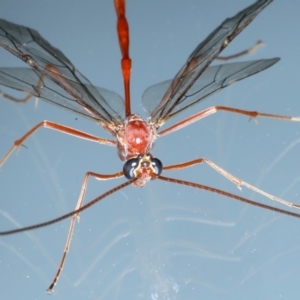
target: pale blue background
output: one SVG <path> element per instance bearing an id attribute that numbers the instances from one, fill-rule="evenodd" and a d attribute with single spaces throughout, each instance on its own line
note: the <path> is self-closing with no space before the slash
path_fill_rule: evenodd
<path id="1" fill-rule="evenodd" d="M 298 299 L 300 291 L 300 220 L 245 205 L 220 196 L 186 187 L 154 181 L 142 189 L 129 187 L 113 195 L 82 214 L 74 234 L 70 253 L 52 299 Z M 290 201 L 300 204 L 299 161 L 300 124 L 259 119 L 258 125 L 244 117 L 219 113 L 157 141 L 153 153 L 166 165 L 205 156 L 230 172 L 267 191 Z M 21 148 L 18 155 L 14 153 L 0 171 L 1 230 L 38 223 L 71 211 L 75 206 L 83 177 L 86 171 L 107 173 L 119 171 L 122 167 L 113 148 L 90 143 L 47 130 L 43 128 L 25 143 L 28 149 Z M 133 112 L 143 113 L 140 100 L 143 92 L 150 85 L 173 77 L 195 46 L 226 18 L 232 16 L 253 2 L 246 0 L 213 1 L 209 0 L 153 1 L 128 1 L 127 10 L 131 34 L 131 56 L 133 60 L 132 83 L 131 91 Z M 119 65 L 120 55 L 115 32 L 115 14 L 112 1 L 35 1 L 1 0 L 0 17 L 36 29 L 50 42 L 65 53 L 81 72 L 95 84 L 123 94 Z M 278 57 L 283 59 L 270 69 L 227 88 L 183 115 L 188 115 L 215 104 L 287 115 L 300 115 L 299 57 L 300 1 L 281 1 L 277 0 L 264 10 L 245 31 L 232 42 L 226 53 L 231 54 L 250 46 L 260 38 L 267 44 L 243 60 Z M 49 299 L 45 292 L 53 277 L 61 257 L 69 224 L 68 220 L 52 226 L 34 231 L 0 238 L 0 299 Z M 106 137 L 103 130 L 88 120 L 40 101 L 36 110 L 32 101 L 26 105 L 17 105 L 0 98 L 0 155 L 4 154 L 15 140 L 40 121 L 47 119 Z M 183 171 L 173 172 L 170 176 L 206 184 L 272 205 L 268 200 L 244 189 L 240 192 L 235 186 L 204 165 Z M 90 180 L 86 200 L 90 200 L 124 180 L 104 182 Z M 1 49 L 0 54 L 0 66 L 22 66 L 23 63 Z"/>

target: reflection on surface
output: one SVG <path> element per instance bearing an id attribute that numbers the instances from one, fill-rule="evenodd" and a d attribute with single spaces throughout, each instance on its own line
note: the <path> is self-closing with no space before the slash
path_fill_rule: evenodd
<path id="1" fill-rule="evenodd" d="M 130 188 L 125 191 L 127 202 L 120 193 L 81 215 L 81 221 L 76 227 L 71 248 L 63 274 L 52 298 L 65 300 L 90 299 L 200 299 L 294 299 L 299 293 L 300 266 L 296 259 L 299 255 L 299 221 L 252 208 L 206 193 L 192 191 L 188 188 L 151 182 L 145 189 L 134 191 Z M 157 144 L 155 150 L 164 163 L 205 156 L 234 174 L 282 198 L 299 203 L 299 125 L 260 120 L 257 126 L 248 120 L 221 114 L 166 138 L 165 144 Z M 1 209 L 23 225 L 57 216 L 72 209 L 75 204 L 83 175 L 88 170 L 100 172 L 105 164 L 109 164 L 105 171 L 119 171 L 115 153 L 109 149 L 68 139 L 52 133 L 41 132 L 26 143 L 27 149 L 22 149 L 1 170 Z M 283 60 L 266 75 L 257 75 L 243 83 L 236 84 L 218 97 L 211 98 L 203 106 L 219 104 L 268 112 L 299 115 L 298 53 L 299 41 L 290 37 L 297 36 L 295 22 L 298 10 L 296 2 L 288 6 L 276 0 L 270 11 L 256 21 L 260 34 L 254 29 L 244 34 L 246 42 L 233 44 L 230 53 L 248 46 L 250 41 L 267 37 L 267 46 L 252 59 L 280 56 Z M 209 2 L 199 14 L 199 0 L 193 7 L 182 1 L 183 6 L 172 6 L 171 18 L 166 18 L 164 9 L 156 10 L 162 5 L 170 7 L 170 2 L 148 1 L 155 6 L 157 16 L 169 22 L 161 40 L 154 40 L 164 30 L 153 18 L 152 9 L 148 20 L 143 14 L 143 26 L 138 22 L 138 30 L 148 24 L 151 38 L 143 31 L 139 40 L 134 73 L 136 78 L 133 85 L 138 88 L 134 98 L 137 109 L 141 92 L 152 83 L 172 76 L 171 68 L 176 70 L 188 53 L 181 53 L 194 46 L 186 43 L 198 43 L 199 35 L 187 35 L 192 26 L 198 26 L 197 33 L 205 35 L 204 23 L 212 28 L 233 12 L 235 3 L 226 5 L 216 14 L 206 14 L 214 11 L 215 5 Z M 0 276 L 2 281 L 0 299 L 47 299 L 46 291 L 61 257 L 69 221 L 54 226 L 29 233 L 36 239 L 32 241 L 26 233 L 1 239 Z M 88 131 L 92 126 L 74 116 L 40 103 L 35 111 L 33 103 L 17 108 L 1 100 L 1 153 L 7 151 L 13 141 L 42 119 L 53 120 Z M 116 83 L 116 67 L 111 67 L 115 57 L 110 47 L 102 47 L 107 41 L 101 41 L 101 47 L 86 42 L 89 35 L 98 43 L 103 19 L 99 24 L 99 13 L 106 17 L 108 9 L 104 9 L 100 7 L 88 8 L 88 15 L 95 13 L 89 20 L 94 24 L 78 21 L 78 39 L 85 37 L 83 43 L 77 43 L 72 55 L 77 54 L 83 66 L 91 60 L 84 53 L 95 54 L 86 74 L 90 76 L 94 69 L 94 83 L 107 87 L 106 76 L 113 90 Z M 40 18 L 31 17 L 46 12 L 66 29 L 66 15 L 69 24 L 77 24 L 71 17 L 78 18 L 87 6 L 70 6 L 63 8 L 61 2 L 56 5 L 36 2 L 25 7 L 32 13 L 22 15 L 31 19 L 21 23 L 28 24 L 44 33 L 47 28 L 54 33 L 52 22 L 39 22 Z M 264 200 L 250 192 L 233 189 L 222 182 L 215 173 L 209 178 L 204 167 L 189 170 L 190 180 L 215 186 L 257 200 Z M 69 38 L 59 41 L 58 34 L 51 39 L 65 51 L 72 45 Z M 94 67 L 107 48 L 108 66 Z M 97 185 L 94 195 L 88 196 L 87 201 L 110 187 L 107 183 Z M 1 216 L 1 227 L 9 228 L 16 225 Z M 15 4 L 5 17 L 16 22 Z M 174 16 L 182 17 L 184 10 L 189 22 L 178 22 Z M 153 42 L 154 59 L 145 59 Z M 109 35 L 109 44 L 115 35 L 114 20 L 111 20 L 113 32 Z M 278 22 L 278 16 L 291 16 L 283 22 Z M 13 66 L 4 58 L 0 65 Z M 79 13 L 64 13 L 79 7 Z M 71 39 L 75 29 L 70 25 L 69 35 Z M 264 26 L 266 17 L 272 28 Z M 166 42 L 171 26 L 173 33 Z M 240 8 L 246 5 L 239 1 Z M 132 9 L 140 3 L 134 2 Z M 270 30 L 277 33 L 270 36 Z M 91 128 L 98 135 L 98 129 Z"/>
<path id="2" fill-rule="evenodd" d="M 218 297 L 225 295 L 234 295 L 238 297 L 254 287 L 264 287 L 267 278 L 273 275 L 278 278 L 276 283 L 290 281 L 291 277 L 297 278 L 298 270 L 289 258 L 298 254 L 300 248 L 283 241 L 292 234 L 294 220 L 241 204 L 226 200 L 219 196 L 187 189 L 183 197 L 170 185 L 156 181 L 150 184 L 150 188 L 125 190 L 113 199 L 108 199 L 88 212 L 81 215 L 81 221 L 76 227 L 71 249 L 62 278 L 57 287 L 56 297 L 64 299 L 64 292 L 77 293 L 86 299 L 148 299 L 152 300 L 193 299 L 202 294 Z M 18 266 L 24 264 L 32 284 L 43 290 L 48 284 L 57 266 L 69 221 L 63 226 L 58 225 L 54 236 L 50 237 L 49 232 L 53 232 L 53 227 L 25 233 L 1 240 L 1 248 L 11 256 L 10 261 L 16 261 Z M 15 219 L 5 211 L 1 211 L 3 219 L 7 221 L 7 227 L 21 226 Z M 160 191 L 167 188 L 169 194 L 168 198 L 161 199 Z M 55 247 L 55 251 L 48 248 L 52 243 Z M 142 195 L 143 201 L 139 201 L 137 195 Z M 56 251 L 57 258 L 53 259 L 52 255 Z M 36 281 L 41 281 L 41 285 L 36 285 Z M 58 236 L 62 240 L 56 243 Z M 65 232 L 59 232 L 62 227 Z"/>

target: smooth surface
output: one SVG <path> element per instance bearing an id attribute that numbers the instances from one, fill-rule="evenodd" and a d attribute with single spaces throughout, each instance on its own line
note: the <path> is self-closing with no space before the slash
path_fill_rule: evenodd
<path id="1" fill-rule="evenodd" d="M 300 271 L 299 255 L 300 220 L 278 215 L 215 195 L 185 187 L 154 181 L 142 189 L 130 187 L 108 198 L 82 214 L 80 222 L 76 227 L 65 268 L 51 299 L 207 299 L 298 299 Z M 153 153 L 167 165 L 203 156 L 208 158 L 235 175 L 271 193 L 299 204 L 299 159 L 300 123 L 258 119 L 258 125 L 244 117 L 219 113 L 157 141 Z M 83 177 L 87 170 L 111 174 L 123 168 L 113 148 L 90 143 L 47 130 L 42 129 L 25 143 L 28 149 L 22 147 L 17 155 L 13 154 L 0 171 L 1 230 L 38 223 L 71 211 L 75 206 Z M 131 93 L 133 112 L 142 113 L 140 97 L 148 86 L 173 77 L 196 45 L 224 20 L 252 3 L 246 0 L 210 1 L 170 1 L 127 1 L 127 12 L 131 36 L 131 55 L 133 62 Z M 123 94 L 119 65 L 120 56 L 115 29 L 115 14 L 112 1 L 79 1 L 71 2 L 2 0 L 0 10 L 0 17 L 38 30 L 50 43 L 64 52 L 79 70 L 95 84 Z M 281 56 L 281 61 L 268 70 L 229 87 L 184 114 L 189 115 L 209 106 L 217 104 L 264 112 L 300 116 L 299 59 L 299 1 L 274 1 L 226 49 L 227 54 L 235 53 L 262 39 L 267 44 L 254 54 L 241 58 L 247 60 Z M 69 220 L 35 231 L 0 238 L 0 299 L 50 299 L 45 291 L 53 277 L 61 257 L 69 224 Z M 78 128 L 103 137 L 107 134 L 94 123 L 41 101 L 35 110 L 34 101 L 20 106 L 0 98 L 0 155 L 4 154 L 15 140 L 41 120 L 46 119 Z M 271 202 L 245 189 L 241 191 L 206 166 L 198 166 L 188 170 L 164 174 L 209 185 L 266 203 Z M 103 182 L 90 180 L 86 200 L 90 200 L 123 180 Z M 4 67 L 23 66 L 22 62 L 0 48 L 0 65 Z"/>

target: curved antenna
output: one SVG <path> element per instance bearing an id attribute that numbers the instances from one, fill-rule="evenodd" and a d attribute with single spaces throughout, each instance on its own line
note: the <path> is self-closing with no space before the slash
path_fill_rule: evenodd
<path id="1" fill-rule="evenodd" d="M 135 181 L 137 180 L 137 178 L 133 178 L 135 179 L 130 180 L 111 189 L 101 195 L 93 200 L 82 206 L 78 209 L 54 219 L 41 223 L 21 228 L 7 231 L 0 232 L 0 235 L 8 235 L 31 230 L 36 229 L 50 225 L 56 223 L 72 216 L 79 213 L 84 210 L 90 207 L 101 200 L 114 193 L 131 184 Z"/>
<path id="2" fill-rule="evenodd" d="M 264 204 L 256 202 L 252 200 L 212 187 L 196 183 L 190 181 L 186 181 L 169 177 L 159 176 L 161 175 L 156 175 L 152 177 L 165 181 L 183 185 L 219 194 L 223 196 L 231 198 L 235 200 L 272 211 L 293 217 L 300 218 L 300 214 L 281 209 Z M 0 232 L 0 235 L 9 235 L 26 231 L 32 230 L 51 225 L 58 222 L 70 217 L 83 211 L 95 204 L 101 200 L 114 193 L 131 184 L 139 178 L 135 178 L 115 187 L 104 193 L 98 197 L 89 202 L 78 209 L 54 219 L 41 223 L 25 227 L 7 231 Z"/>
<path id="3" fill-rule="evenodd" d="M 282 214 L 298 218 L 300 218 L 300 214 L 281 209 L 267 205 L 260 203 L 254 201 L 222 190 L 208 186 L 188 181 L 185 181 L 180 179 L 176 179 L 168 177 L 157 175 L 156 177 L 161 180 L 165 181 L 179 184 L 196 188 L 204 190 L 222 195 L 248 204 L 266 209 L 272 211 Z M 300 206 L 297 207 L 300 208 Z"/>

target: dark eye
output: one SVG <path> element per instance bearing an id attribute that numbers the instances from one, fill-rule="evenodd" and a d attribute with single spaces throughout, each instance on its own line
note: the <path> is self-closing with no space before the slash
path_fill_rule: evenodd
<path id="1" fill-rule="evenodd" d="M 124 175 L 127 179 L 131 179 L 135 178 L 135 176 L 134 172 L 136 168 L 137 168 L 139 163 L 139 159 L 137 158 L 132 158 L 125 162 L 123 166 L 123 171 Z"/>
<path id="2" fill-rule="evenodd" d="M 154 169 L 155 173 L 158 175 L 160 175 L 162 171 L 163 167 L 162 163 L 159 159 L 155 158 L 152 158 L 151 160 L 151 164 Z"/>

